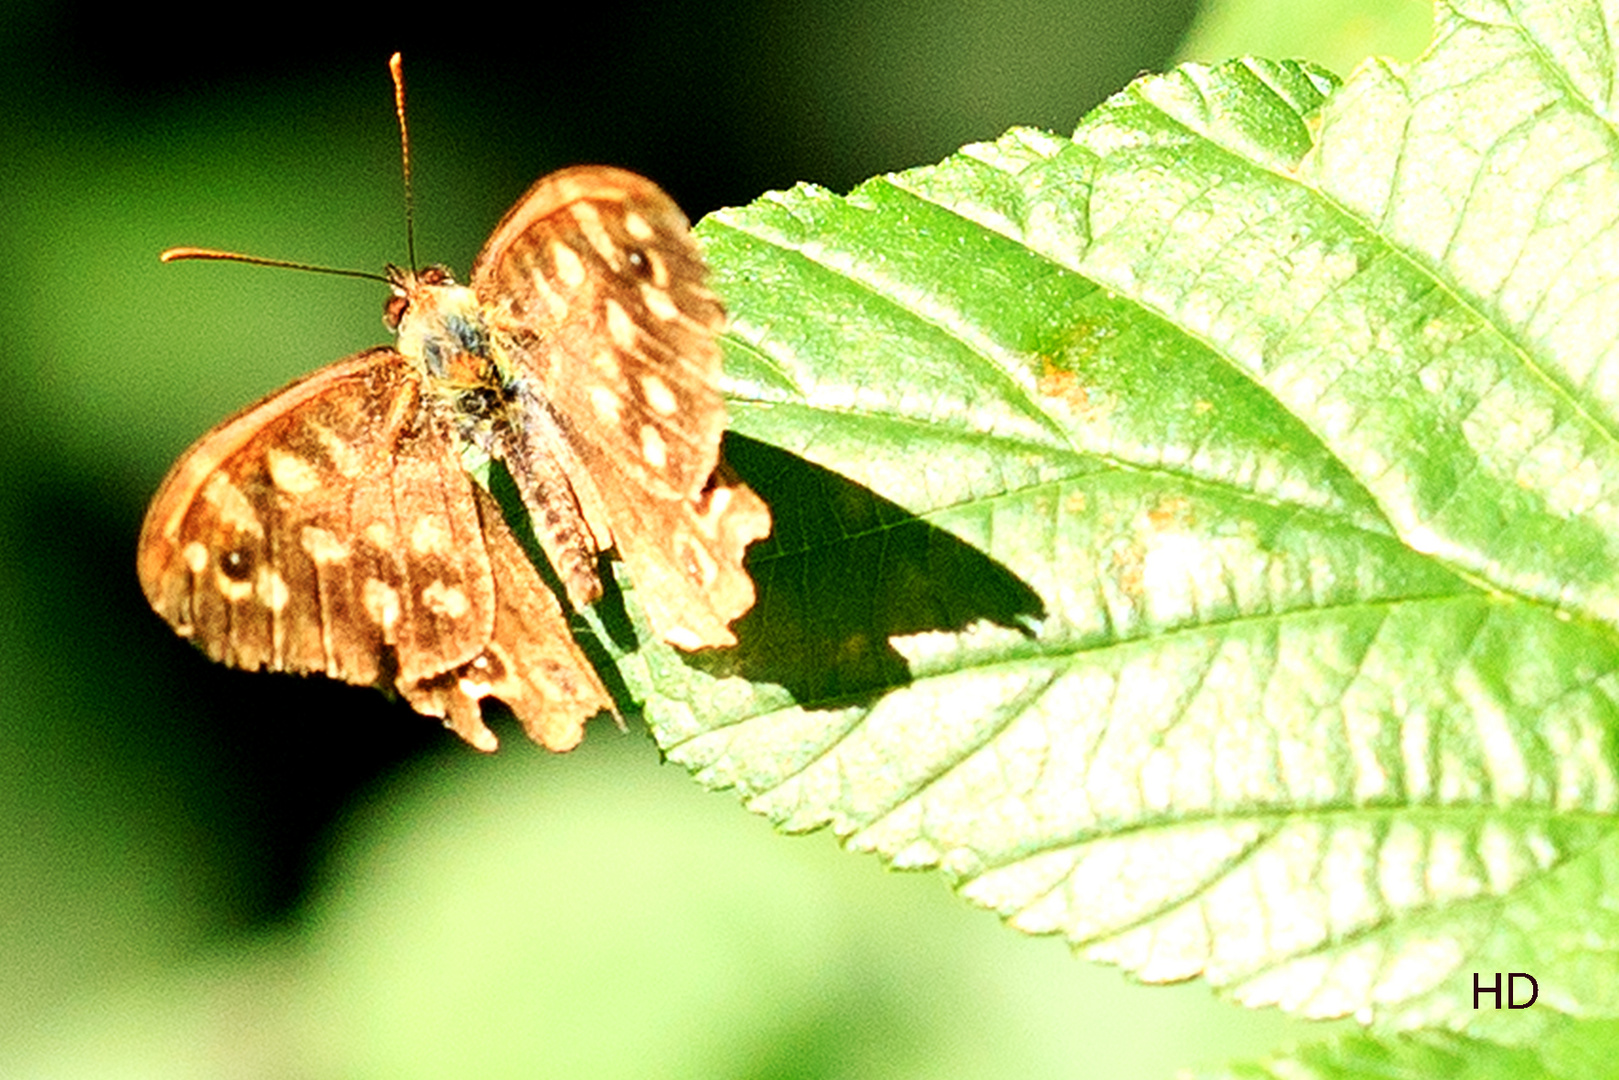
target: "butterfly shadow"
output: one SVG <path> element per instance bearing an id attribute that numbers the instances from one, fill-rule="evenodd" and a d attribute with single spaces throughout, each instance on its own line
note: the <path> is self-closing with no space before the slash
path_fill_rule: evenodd
<path id="1" fill-rule="evenodd" d="M 1030 624 L 1046 614 L 1040 596 L 1012 572 L 977 549 L 848 478 L 775 447 L 728 432 L 723 446 L 728 463 L 769 505 L 774 519 L 771 537 L 750 547 L 745 563 L 759 590 L 755 606 L 732 626 L 739 640 L 734 648 L 691 654 L 687 662 L 709 673 L 780 685 L 805 707 L 847 705 L 875 699 L 912 681 L 909 666 L 890 639 L 931 631 L 957 632 L 983 620 L 1030 635 Z"/>

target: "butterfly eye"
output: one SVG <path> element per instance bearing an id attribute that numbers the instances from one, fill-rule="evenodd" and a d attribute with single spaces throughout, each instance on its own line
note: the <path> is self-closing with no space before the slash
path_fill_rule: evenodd
<path id="1" fill-rule="evenodd" d="M 253 560 L 251 551 L 247 549 L 233 549 L 224 553 L 220 559 L 220 571 L 230 580 L 239 582 L 247 580 L 253 572 Z"/>
<path id="2" fill-rule="evenodd" d="M 389 297 L 384 306 L 384 323 L 389 331 L 397 331 L 409 306 L 408 296 L 396 294 Z"/>

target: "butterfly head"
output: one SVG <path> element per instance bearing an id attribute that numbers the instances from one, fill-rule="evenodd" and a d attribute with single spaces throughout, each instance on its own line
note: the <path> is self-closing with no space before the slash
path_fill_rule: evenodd
<path id="1" fill-rule="evenodd" d="M 470 288 L 456 283 L 447 267 L 431 266 L 415 272 L 389 266 L 387 274 L 392 292 L 384 306 L 384 322 L 396 333 L 398 351 L 412 361 L 429 381 L 463 384 L 495 381 L 489 345 L 489 332 L 476 296 Z"/>

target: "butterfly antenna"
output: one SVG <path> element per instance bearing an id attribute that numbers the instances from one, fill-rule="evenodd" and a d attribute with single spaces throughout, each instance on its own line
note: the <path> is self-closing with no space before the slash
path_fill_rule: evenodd
<path id="1" fill-rule="evenodd" d="M 332 275 L 353 277 L 389 283 L 389 279 L 382 275 L 363 271 L 327 267 L 213 249 L 190 247 L 177 247 L 163 251 L 160 255 L 160 261 L 165 262 L 192 260 L 232 261 L 256 265 L 291 269 Z"/>
<path id="2" fill-rule="evenodd" d="M 405 197 L 405 210 L 407 237 L 407 251 L 410 268 L 414 274 L 417 267 L 414 245 L 414 204 L 409 141 L 405 105 L 405 89 L 402 67 L 402 55 L 396 51 L 389 60 L 389 68 L 394 86 L 395 105 L 400 130 L 402 167 Z"/>

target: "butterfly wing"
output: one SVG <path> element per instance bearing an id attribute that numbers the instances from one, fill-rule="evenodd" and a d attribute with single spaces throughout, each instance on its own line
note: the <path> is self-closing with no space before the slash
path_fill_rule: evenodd
<path id="1" fill-rule="evenodd" d="M 142 531 L 137 565 L 143 588 L 156 612 L 214 659 L 241 668 L 323 674 L 359 685 L 391 682 L 416 710 L 438 717 L 479 748 L 492 749 L 496 741 L 481 720 L 477 701 L 489 695 L 506 701 L 531 735 L 556 750 L 577 744 L 585 719 L 611 704 L 593 669 L 572 640 L 560 610 L 488 498 L 463 471 L 451 441 L 422 405 L 419 378 L 405 359 L 391 349 L 376 349 L 315 372 L 215 427 L 178 460 L 152 501 Z"/>
<path id="2" fill-rule="evenodd" d="M 719 384 L 721 354 L 716 335 L 724 326 L 724 309 L 705 285 L 706 269 L 681 211 L 654 183 L 621 169 L 589 166 L 558 171 L 537 182 L 501 223 L 474 265 L 471 282 L 491 331 L 491 344 L 521 376 L 516 444 L 506 455 L 545 537 L 544 517 L 556 515 L 556 477 L 565 476 L 597 549 L 617 546 L 659 635 L 685 649 L 734 644 L 728 624 L 752 607 L 755 589 L 741 562 L 746 546 L 770 532 L 770 514 L 761 499 L 720 465 L 720 445 L 726 419 Z M 589 602 L 593 580 L 567 579 L 574 603 Z"/>

